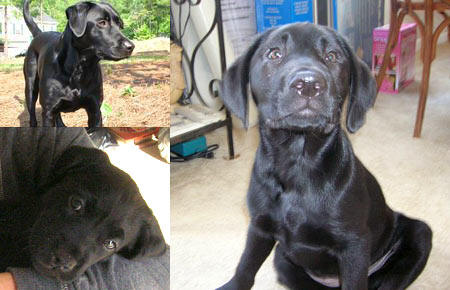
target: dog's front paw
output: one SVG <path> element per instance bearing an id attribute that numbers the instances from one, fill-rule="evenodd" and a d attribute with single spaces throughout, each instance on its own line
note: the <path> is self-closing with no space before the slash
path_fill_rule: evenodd
<path id="1" fill-rule="evenodd" d="M 230 281 L 215 290 L 246 290 L 251 289 L 251 288 L 253 285 L 253 281 L 243 281 L 242 279 L 238 279 L 234 277 Z"/>

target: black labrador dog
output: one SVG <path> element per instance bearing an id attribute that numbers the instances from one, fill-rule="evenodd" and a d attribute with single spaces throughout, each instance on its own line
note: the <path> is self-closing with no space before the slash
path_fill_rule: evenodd
<path id="1" fill-rule="evenodd" d="M 25 202 L 0 203 L 0 272 L 5 271 L 6 267 L 32 267 L 42 275 L 65 282 L 72 281 L 85 272 L 88 267 L 109 257 L 115 253 L 129 259 L 141 259 L 148 256 L 158 256 L 165 251 L 166 245 L 157 220 L 142 198 L 136 185 L 129 175 L 111 164 L 106 154 L 97 149 L 74 146 L 64 152 L 55 164 L 50 182 L 42 188 L 36 196 L 32 196 Z"/>
<path id="2" fill-rule="evenodd" d="M 375 82 L 367 66 L 357 58 L 345 40 L 333 30 L 307 23 L 297 23 L 270 30 L 258 37 L 252 46 L 226 72 L 221 87 L 221 94 L 228 109 L 247 124 L 248 97 L 247 90 L 249 85 L 259 112 L 260 145 L 257 151 L 247 197 L 251 219 L 245 248 L 234 276 L 220 289 L 248 289 L 253 286 L 255 274 L 275 246 L 275 265 L 280 283 L 292 289 L 320 289 L 339 288 L 348 290 L 365 289 L 403 289 L 413 282 L 424 268 L 431 249 L 432 232 L 426 224 L 393 211 L 386 204 L 379 184 L 353 153 L 352 147 L 340 121 L 347 95 L 346 128 L 352 133 L 358 130 L 363 124 L 366 111 L 373 105 L 376 94 Z"/>
<path id="3" fill-rule="evenodd" d="M 113 7 L 106 3 L 81 2 L 68 8 L 66 12 L 68 23 L 63 33 L 53 32 L 42 32 L 33 20 L 29 11 L 30 0 L 25 0 L 23 9 L 24 19 L 34 38 L 27 51 L 24 63 L 25 89 L 25 95 L 27 107 L 30 117 L 30 127 L 37 126 L 35 107 L 39 95 L 42 108 L 43 126 L 64 126 L 61 116 L 61 112 L 73 112 L 81 108 L 86 110 L 88 117 L 88 124 L 89 128 L 102 126 L 102 117 L 100 109 L 103 99 L 103 91 L 102 74 L 99 61 L 103 59 L 110 60 L 119 60 L 130 56 L 134 48 L 134 44 L 121 33 L 123 23 L 120 17 Z"/>

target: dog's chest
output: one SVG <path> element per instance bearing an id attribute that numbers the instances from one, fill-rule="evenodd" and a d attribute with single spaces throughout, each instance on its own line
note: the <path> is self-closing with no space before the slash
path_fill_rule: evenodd
<path id="1" fill-rule="evenodd" d="M 276 235 L 279 241 L 288 245 L 301 247 L 306 246 L 314 248 L 329 248 L 334 246 L 335 242 L 333 219 L 328 208 L 327 202 L 319 196 L 300 196 L 296 193 L 288 194 L 281 195 L 278 202 L 279 206 L 278 215 L 276 219 L 278 225 Z M 312 195 L 315 193 L 308 193 L 304 195 Z"/>

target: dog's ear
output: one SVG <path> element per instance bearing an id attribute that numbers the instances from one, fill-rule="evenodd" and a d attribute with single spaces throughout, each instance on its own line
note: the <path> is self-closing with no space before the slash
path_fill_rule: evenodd
<path id="1" fill-rule="evenodd" d="M 96 168 L 99 170 L 110 164 L 107 154 L 100 150 L 95 148 L 89 148 L 78 146 L 72 146 L 63 152 L 54 164 L 52 172 L 53 181 L 56 181 L 72 172 L 88 170 L 92 171 Z"/>
<path id="2" fill-rule="evenodd" d="M 356 132 L 363 124 L 367 110 L 373 106 L 377 93 L 376 82 L 368 66 L 361 60 L 357 56 L 350 47 L 348 43 L 343 39 L 345 51 L 347 51 L 350 64 L 350 89 L 347 109 L 346 126 L 348 131 L 352 133 Z"/>
<path id="3" fill-rule="evenodd" d="M 136 237 L 129 245 L 127 245 L 119 251 L 119 254 L 128 259 L 139 259 L 144 257 L 153 256 L 158 256 L 165 252 L 166 244 L 162 233 L 159 225 L 151 210 L 148 209 L 147 217 L 140 227 Z"/>
<path id="4" fill-rule="evenodd" d="M 259 36 L 243 55 L 236 59 L 234 63 L 228 68 L 223 77 L 220 87 L 220 95 L 226 107 L 243 122 L 244 127 L 248 129 L 248 93 L 247 91 L 249 82 L 250 64 L 253 56 L 260 45 L 273 29 L 271 29 Z"/>
<path id="5" fill-rule="evenodd" d="M 66 15 L 68 20 L 68 24 L 70 28 L 76 37 L 81 37 L 85 32 L 87 24 L 87 14 L 94 4 L 89 2 L 81 2 L 67 8 L 66 11 Z"/>

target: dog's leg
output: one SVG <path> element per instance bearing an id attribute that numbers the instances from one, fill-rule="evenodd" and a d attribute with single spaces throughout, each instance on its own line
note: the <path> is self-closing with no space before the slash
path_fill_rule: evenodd
<path id="1" fill-rule="evenodd" d="M 368 271 L 370 260 L 369 254 L 370 252 L 367 237 L 355 237 L 354 241 L 348 241 L 346 247 L 338 254 L 338 260 L 341 289 L 344 290 L 364 290 L 368 289 Z"/>
<path id="2" fill-rule="evenodd" d="M 282 284 L 286 286 L 290 289 L 301 290 L 320 290 L 333 289 L 320 284 L 315 281 L 305 272 L 303 268 L 298 266 L 294 264 L 285 257 L 281 250 L 279 246 L 277 246 L 275 252 L 274 264 L 278 274 L 278 281 Z"/>
<path id="3" fill-rule="evenodd" d="M 400 247 L 383 268 L 374 273 L 369 280 L 369 289 L 391 290 L 404 289 L 415 280 L 424 268 L 431 250 L 432 240 L 432 231 L 426 224 L 421 221 L 412 219 L 399 214 L 398 219 L 398 227 L 402 241 Z"/>
<path id="4" fill-rule="evenodd" d="M 272 238 L 264 236 L 250 224 L 245 249 L 242 255 L 234 276 L 230 281 L 218 289 L 225 290 L 238 290 L 250 289 L 254 283 L 254 278 L 257 272 L 271 251 L 275 244 L 275 240 Z"/>
<path id="5" fill-rule="evenodd" d="M 58 113 L 56 116 L 55 120 L 57 128 L 58 127 L 66 127 L 62 119 L 61 114 L 62 113 Z"/>
<path id="6" fill-rule="evenodd" d="M 38 57 L 34 51 L 28 50 L 24 63 L 25 89 L 25 97 L 28 113 L 29 111 L 30 125 L 32 127 L 37 127 L 37 121 L 35 111 L 36 102 L 38 98 L 39 90 L 39 79 L 37 76 L 37 57 Z"/>
<path id="7" fill-rule="evenodd" d="M 42 109 L 42 116 L 43 126 L 46 127 L 54 127 L 55 125 L 55 119 L 53 114 L 51 110 L 49 110 L 44 107 Z"/>
<path id="8" fill-rule="evenodd" d="M 85 108 L 88 115 L 88 126 L 89 128 L 98 127 L 102 127 L 102 116 L 100 108 L 101 104 L 100 105 L 96 98 L 89 98 L 89 103 L 87 104 Z"/>

